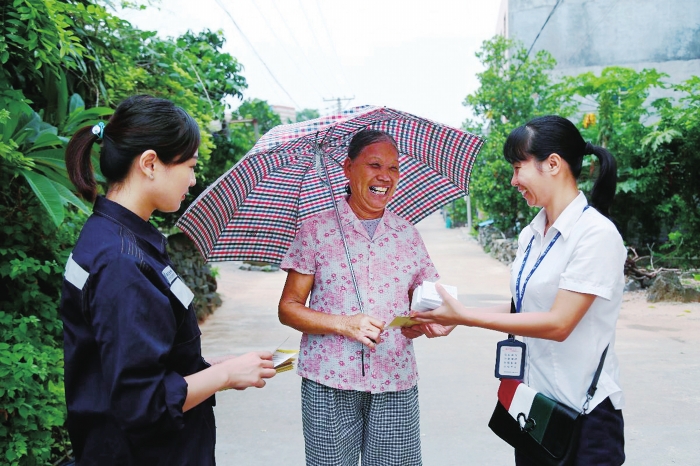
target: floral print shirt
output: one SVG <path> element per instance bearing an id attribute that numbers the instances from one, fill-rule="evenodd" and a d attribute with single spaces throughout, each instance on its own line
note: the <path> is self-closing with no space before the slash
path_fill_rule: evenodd
<path id="1" fill-rule="evenodd" d="M 409 293 L 425 280 L 437 281 L 439 276 L 415 226 L 386 209 L 372 239 L 344 199 L 338 199 L 338 207 L 364 309 L 367 314 L 385 321 L 385 329 L 381 336 L 382 341 L 372 350 L 365 347 L 364 356 L 365 376 L 362 375 L 362 343 L 336 334 L 302 334 L 298 361 L 298 375 L 336 389 L 364 391 L 373 393 L 406 390 L 417 384 L 418 376 L 412 341 L 402 335 L 400 328 L 389 328 L 388 324 L 397 316 L 404 316 L 410 313 Z M 282 269 L 315 276 L 308 306 L 315 311 L 338 315 L 356 315 L 360 310 L 335 212 L 331 209 L 315 215 L 303 223 L 281 264 Z"/>

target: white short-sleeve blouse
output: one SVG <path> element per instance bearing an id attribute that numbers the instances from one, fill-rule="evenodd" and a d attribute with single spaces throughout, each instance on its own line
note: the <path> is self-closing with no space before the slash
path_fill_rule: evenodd
<path id="1" fill-rule="evenodd" d="M 534 235 L 530 253 L 522 273 L 520 288 L 535 263 L 557 233 L 561 233 L 528 282 L 522 302 L 522 312 L 546 312 L 550 310 L 559 289 L 596 295 L 592 305 L 567 339 L 562 342 L 536 338 L 522 338 L 527 345 L 525 382 L 535 389 L 576 409 L 581 408 L 604 349 L 610 344 L 595 396 L 589 405 L 589 412 L 608 396 L 616 409 L 621 409 L 625 403 L 619 382 L 619 366 L 615 351 L 615 329 L 621 306 L 624 283 L 624 265 L 627 252 L 621 237 L 613 223 L 593 208 L 585 209 L 587 201 L 583 193 L 578 194 L 543 237 L 546 215 L 543 209 L 520 234 L 518 252 L 511 269 L 511 292 L 515 295 L 516 282 L 527 246 Z"/>

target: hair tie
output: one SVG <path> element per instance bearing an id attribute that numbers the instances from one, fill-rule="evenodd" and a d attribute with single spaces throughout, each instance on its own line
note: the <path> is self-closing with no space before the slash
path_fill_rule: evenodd
<path id="1" fill-rule="evenodd" d="M 584 149 L 584 153 L 585 155 L 590 154 L 594 154 L 595 152 L 595 146 L 593 146 L 590 142 L 586 142 L 585 148 Z"/>
<path id="2" fill-rule="evenodd" d="M 98 139 L 102 139 L 104 135 L 105 122 L 101 121 L 100 122 L 92 127 L 92 133 L 98 137 Z"/>

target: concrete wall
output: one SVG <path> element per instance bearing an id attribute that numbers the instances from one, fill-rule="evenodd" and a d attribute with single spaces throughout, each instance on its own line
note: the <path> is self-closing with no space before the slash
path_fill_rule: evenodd
<path id="1" fill-rule="evenodd" d="M 558 62 L 556 72 L 573 75 L 586 71 L 599 72 L 604 66 L 625 66 L 638 70 L 645 68 L 653 68 L 670 74 L 670 82 L 679 82 L 693 75 L 700 75 L 700 0 L 562 0 L 537 40 L 532 53 L 544 49 L 548 50 Z M 522 41 L 525 47 L 529 49 L 557 0 L 504 0 L 496 27 L 497 32 L 505 30 L 508 37 Z"/>

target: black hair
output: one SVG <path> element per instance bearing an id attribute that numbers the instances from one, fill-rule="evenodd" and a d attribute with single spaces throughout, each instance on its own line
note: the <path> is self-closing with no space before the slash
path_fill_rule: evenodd
<path id="1" fill-rule="evenodd" d="M 504 158 L 511 164 L 527 160 L 532 157 L 540 163 L 544 161 L 554 152 L 559 155 L 567 162 L 575 179 L 580 175 L 584 155 L 593 154 L 600 160 L 600 170 L 591 192 L 591 205 L 597 209 L 603 216 L 609 217 L 609 209 L 615 194 L 617 180 L 616 163 L 611 153 L 602 147 L 586 143 L 575 125 L 567 119 L 556 115 L 548 115 L 533 119 L 526 124 L 515 129 L 510 133 L 503 147 Z"/>
<path id="2" fill-rule="evenodd" d="M 156 152 L 159 160 L 167 165 L 184 163 L 194 156 L 200 144 L 200 134 L 198 124 L 188 113 L 168 100 L 145 95 L 136 95 L 122 101 L 104 127 L 102 134 L 94 134 L 92 126 L 85 127 L 77 131 L 68 143 L 65 158 L 69 177 L 81 195 L 89 201 L 94 201 L 97 193 L 97 187 L 90 156 L 93 144 L 101 138 L 100 169 L 108 184 L 119 183 L 126 179 L 135 157 L 150 149 Z"/>
<path id="3" fill-rule="evenodd" d="M 351 140 L 348 149 L 348 158 L 353 160 L 361 153 L 363 149 L 372 144 L 382 142 L 386 142 L 392 144 L 398 152 L 397 144 L 391 135 L 382 131 L 369 129 L 364 129 L 355 134 Z"/>

